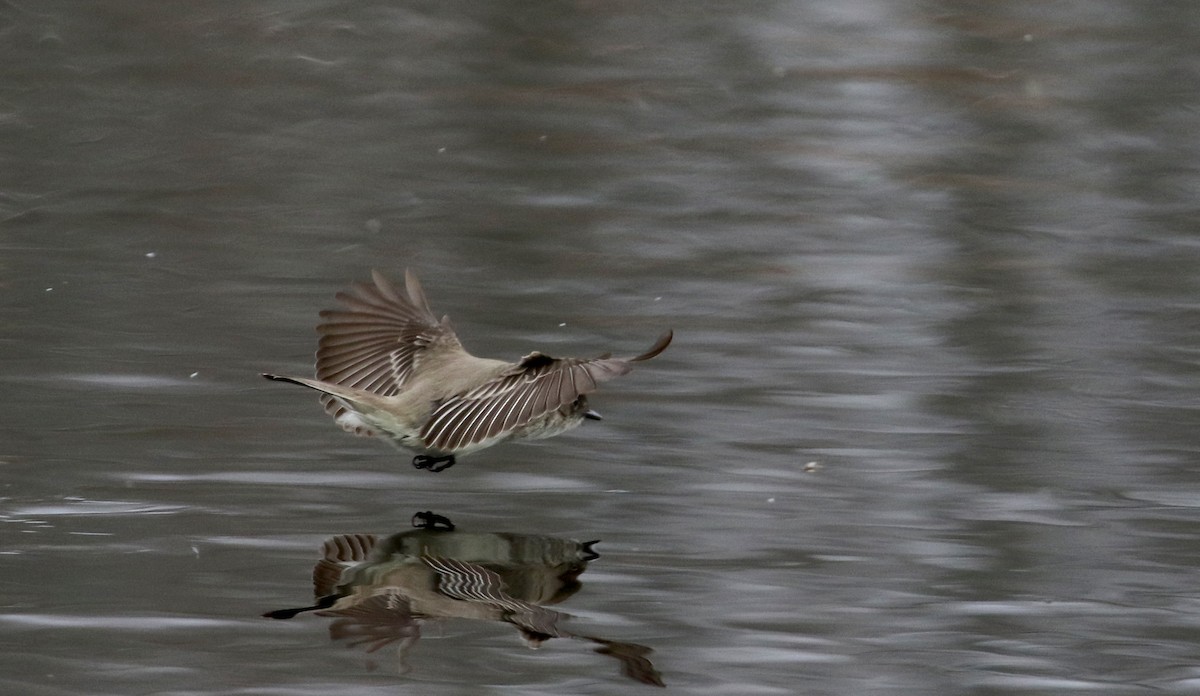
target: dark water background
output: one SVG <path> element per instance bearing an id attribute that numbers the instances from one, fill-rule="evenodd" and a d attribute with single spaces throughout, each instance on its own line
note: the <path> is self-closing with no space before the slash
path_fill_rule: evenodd
<path id="1" fill-rule="evenodd" d="M 436 509 L 464 529 L 603 540 L 577 594 L 562 604 L 573 630 L 646 645 L 671 692 L 701 694 L 1200 694 L 1200 91 L 1200 3 L 1163 1 L 431 2 L 25 2 L 0 3 L 0 693 L 18 694 L 624 694 L 650 691 L 578 642 L 552 641 L 531 652 L 501 623 L 432 621 L 405 661 L 331 642 L 322 617 L 270 622 L 261 612 L 311 601 L 310 568 L 329 535 L 403 532 L 415 510 Z M 414 470 L 390 447 L 341 434 L 307 393 L 258 379 L 259 371 L 310 371 L 317 310 L 374 266 L 397 278 L 406 266 L 419 270 L 436 311 L 451 314 L 466 346 L 481 355 L 633 353 L 673 326 L 675 346 L 592 399 L 607 420 L 542 444 L 495 447 L 438 476 Z"/>

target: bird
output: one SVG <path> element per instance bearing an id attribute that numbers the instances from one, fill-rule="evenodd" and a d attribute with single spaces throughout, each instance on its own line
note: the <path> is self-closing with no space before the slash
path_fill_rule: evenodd
<path id="1" fill-rule="evenodd" d="M 647 351 L 633 357 L 555 358 L 535 350 L 515 362 L 476 357 L 464 350 L 447 315 L 437 319 L 414 272 L 406 270 L 403 292 L 377 270 L 372 270 L 372 282 L 354 282 L 350 290 L 335 294 L 342 308 L 322 311 L 314 379 L 263 373 L 266 379 L 296 384 L 319 392 L 325 409 L 342 429 L 357 435 L 378 437 L 414 454 L 413 467 L 438 473 L 454 465 L 457 457 L 507 441 L 545 439 L 577 427 L 585 420 L 601 420 L 601 416 L 589 407 L 587 397 L 603 382 L 631 372 L 633 364 L 654 358 L 668 348 L 674 332 L 667 329 Z"/>

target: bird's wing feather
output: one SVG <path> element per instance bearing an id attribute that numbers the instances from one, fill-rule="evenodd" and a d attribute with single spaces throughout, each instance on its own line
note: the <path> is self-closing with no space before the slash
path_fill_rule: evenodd
<path id="1" fill-rule="evenodd" d="M 437 405 L 420 433 L 421 440 L 432 450 L 452 451 L 501 436 L 525 425 L 543 415 L 558 409 L 595 390 L 600 383 L 631 372 L 631 363 L 647 360 L 658 355 L 670 344 L 674 333 L 667 331 L 645 353 L 629 358 L 612 358 L 607 355 L 592 359 L 556 359 L 537 352 L 528 355 L 506 372 L 464 393 L 445 400 Z"/>
<path id="2" fill-rule="evenodd" d="M 571 635 L 559 630 L 556 624 L 565 615 L 507 594 L 503 580 L 499 574 L 481 565 L 457 559 L 425 555 L 421 558 L 436 574 L 438 592 L 452 599 L 491 606 L 502 612 L 505 620 L 535 634 L 541 639 Z"/>
<path id="3" fill-rule="evenodd" d="M 423 354 L 430 350 L 464 352 L 447 318 L 439 320 L 432 312 L 418 280 L 411 271 L 407 271 L 405 289 L 403 294 L 377 271 L 372 271 L 373 283 L 355 283 L 350 292 L 338 293 L 336 297 L 345 309 L 321 311 L 322 322 L 317 328 L 320 335 L 316 365 L 317 380 L 374 393 L 386 397 L 399 393 L 420 364 Z M 346 408 L 332 397 L 326 396 L 321 398 L 326 410 L 340 422 Z M 371 434 L 360 428 L 346 428 L 352 432 Z"/>
<path id="4" fill-rule="evenodd" d="M 507 372 L 471 390 L 443 401 L 435 408 L 420 435 L 427 447 L 442 451 L 452 451 L 500 436 L 573 402 L 580 396 L 594 391 L 599 383 L 627 373 L 632 369 L 627 360 L 609 358 L 585 359 L 555 359 L 536 352 L 530 354 Z"/>

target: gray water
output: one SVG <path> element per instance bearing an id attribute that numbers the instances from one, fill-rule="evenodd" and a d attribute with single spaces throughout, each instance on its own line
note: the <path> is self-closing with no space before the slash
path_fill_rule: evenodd
<path id="1" fill-rule="evenodd" d="M 261 613 L 314 602 L 311 572 L 327 537 L 405 532 L 415 511 L 436 510 L 465 532 L 600 541 L 573 594 L 552 606 L 569 632 L 642 646 L 670 692 L 702 694 L 1200 694 L 1200 485 L 1200 127 L 1200 4 L 1185 2 L 544 2 L 118 2 L 4 2 L 0 10 L 0 693 L 24 694 L 616 694 L 653 692 L 584 641 L 556 638 L 531 651 L 504 621 L 425 617 L 407 653 L 331 639 L 333 619 L 308 613 L 276 622 Z M 413 470 L 403 452 L 341 432 L 304 390 L 259 379 L 258 372 L 310 373 L 318 310 L 374 267 L 397 279 L 407 266 L 420 273 L 435 310 L 451 316 L 466 347 L 483 356 L 635 354 L 670 326 L 675 345 L 591 399 L 606 419 L 544 443 L 504 445 L 467 457 L 441 475 Z"/>

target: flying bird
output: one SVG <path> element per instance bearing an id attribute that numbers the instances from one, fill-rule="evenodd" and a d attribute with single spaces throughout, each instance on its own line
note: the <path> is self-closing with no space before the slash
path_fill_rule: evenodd
<path id="1" fill-rule="evenodd" d="M 414 467 L 439 472 L 455 464 L 456 457 L 509 440 L 549 438 L 580 425 L 585 419 L 600 420 L 600 415 L 588 408 L 587 396 L 603 382 L 630 372 L 633 364 L 658 356 L 670 343 L 674 334 L 669 329 L 645 352 L 634 357 L 554 358 L 535 351 L 516 362 L 479 358 L 465 351 L 447 317 L 436 318 L 414 273 L 406 270 L 403 294 L 377 271 L 372 271 L 373 283 L 355 282 L 351 291 L 336 294 L 344 309 L 321 311 L 315 379 L 263 373 L 264 378 L 302 385 L 320 392 L 324 408 L 344 430 L 358 435 L 382 437 L 398 447 L 415 452 Z"/>

